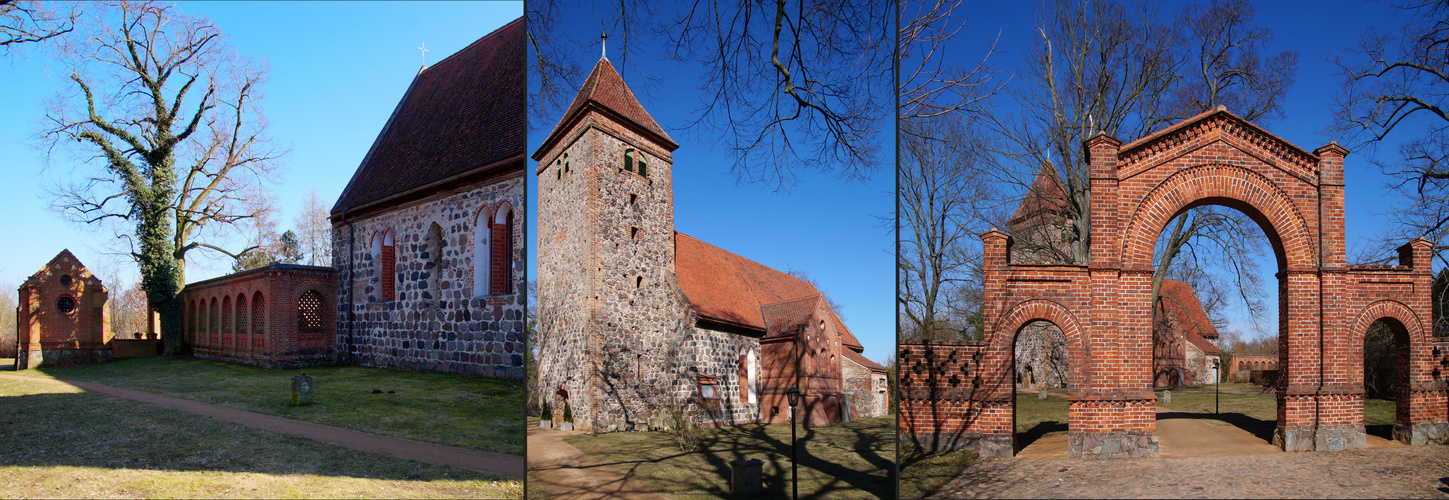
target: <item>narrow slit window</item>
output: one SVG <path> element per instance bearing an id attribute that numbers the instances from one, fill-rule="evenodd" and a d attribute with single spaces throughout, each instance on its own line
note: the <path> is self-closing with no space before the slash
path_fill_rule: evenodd
<path id="1" fill-rule="evenodd" d="M 636 240 L 638 239 L 637 236 L 640 230 L 636 227 L 631 227 L 631 239 Z"/>

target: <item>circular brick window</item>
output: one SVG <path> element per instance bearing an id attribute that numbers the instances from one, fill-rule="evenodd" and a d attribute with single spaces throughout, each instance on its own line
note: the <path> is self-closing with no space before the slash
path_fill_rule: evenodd
<path id="1" fill-rule="evenodd" d="M 68 314 L 72 312 L 76 309 L 76 304 L 73 298 L 69 296 L 62 296 L 57 301 L 56 305 L 58 310 L 62 313 Z"/>
<path id="2" fill-rule="evenodd" d="M 60 283 L 64 286 L 69 287 L 72 283 L 72 277 L 69 275 L 63 275 L 60 279 Z"/>

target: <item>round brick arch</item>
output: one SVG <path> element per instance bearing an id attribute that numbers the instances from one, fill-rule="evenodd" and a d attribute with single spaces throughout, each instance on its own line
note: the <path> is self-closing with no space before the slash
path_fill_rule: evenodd
<path id="1" fill-rule="evenodd" d="M 1078 321 L 1068 308 L 1054 301 L 1046 299 L 1030 299 L 1012 306 L 997 322 L 993 331 L 997 332 L 994 348 L 999 352 L 1010 353 L 1009 359 L 1015 359 L 1015 341 L 1021 329 L 1029 323 L 1036 321 L 1047 321 L 1058 327 L 1066 338 L 1071 387 L 1078 387 L 1085 376 L 1086 347 L 1081 337 L 1081 330 Z M 1007 369 L 1009 374 L 1014 375 L 1014 364 Z M 1009 332 L 1009 335 L 999 334 Z"/>
<path id="2" fill-rule="evenodd" d="M 1392 319 L 1397 325 L 1391 324 L 1391 328 L 1402 328 L 1407 335 L 1411 354 L 1411 359 L 1408 367 L 1410 380 L 1418 380 L 1424 376 L 1418 369 L 1422 364 L 1414 362 L 1413 358 L 1418 351 L 1422 351 L 1428 340 L 1422 323 L 1418 317 L 1408 306 L 1393 300 L 1380 300 L 1367 305 L 1356 317 L 1349 331 L 1349 341 L 1358 361 L 1364 359 L 1363 346 L 1367 329 L 1375 322 L 1382 319 Z M 1363 383 L 1361 374 L 1358 383 Z M 1358 363 L 1361 370 L 1362 364 Z"/>
<path id="3" fill-rule="evenodd" d="M 1183 211 L 1196 206 L 1213 204 L 1226 206 L 1241 211 L 1257 222 L 1271 241 L 1281 269 L 1297 268 L 1303 269 L 1316 267 L 1313 238 L 1306 221 L 1288 194 L 1271 180 L 1249 168 L 1239 166 L 1211 163 L 1180 170 L 1157 184 L 1137 205 L 1129 218 L 1122 242 L 1122 264 L 1124 269 L 1151 268 L 1157 239 L 1172 218 Z"/>

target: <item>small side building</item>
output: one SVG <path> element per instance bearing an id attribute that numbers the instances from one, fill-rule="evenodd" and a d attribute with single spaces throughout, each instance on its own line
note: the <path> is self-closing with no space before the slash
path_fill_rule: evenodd
<path id="1" fill-rule="evenodd" d="M 111 338 L 107 308 L 109 289 L 67 249 L 62 251 L 37 272 L 29 277 L 18 289 L 16 369 L 25 369 L 38 367 L 102 363 L 112 359 Z"/>
<path id="2" fill-rule="evenodd" d="M 181 294 L 184 306 L 183 325 L 187 344 L 191 346 L 196 357 L 265 367 L 286 369 L 334 362 L 336 345 L 336 308 L 337 270 L 330 267 L 283 264 L 274 264 L 187 285 Z"/>

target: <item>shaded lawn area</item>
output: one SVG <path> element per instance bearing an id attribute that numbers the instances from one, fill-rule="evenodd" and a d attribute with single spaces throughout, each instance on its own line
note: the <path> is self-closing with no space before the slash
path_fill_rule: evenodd
<path id="1" fill-rule="evenodd" d="M 630 477 L 649 490 L 667 496 L 729 496 L 730 460 L 759 458 L 764 461 L 763 472 L 767 496 L 790 496 L 790 425 L 748 424 L 706 430 L 699 451 L 688 453 L 680 452 L 668 434 L 661 432 L 623 432 L 566 437 L 565 441 L 601 463 Z M 894 498 L 895 424 L 893 416 L 857 419 L 849 423 L 797 428 L 799 443 L 799 493 L 802 498 Z"/>
<path id="2" fill-rule="evenodd" d="M 250 366 L 194 359 L 151 357 L 78 367 L 28 369 L 17 373 L 23 375 L 94 382 L 150 392 L 269 415 L 414 440 L 522 456 L 525 448 L 524 409 L 526 387 L 523 382 L 433 373 L 346 366 L 322 366 L 291 370 L 273 370 Z M 291 406 L 291 377 L 305 372 L 314 378 L 314 399 L 311 405 Z"/>
<path id="3" fill-rule="evenodd" d="M 908 499 L 926 497 L 957 477 L 978 458 L 974 450 L 963 450 L 928 453 L 911 443 L 901 442 L 900 463 L 901 479 L 899 489 L 899 498 Z"/>
<path id="4" fill-rule="evenodd" d="M 103 497 L 200 498 L 522 498 L 522 481 L 358 451 L 245 427 L 147 404 L 44 382 L 0 379 L 0 497 L 85 498 Z"/>

